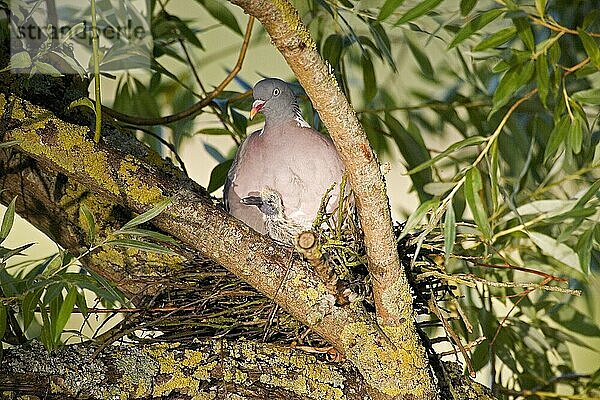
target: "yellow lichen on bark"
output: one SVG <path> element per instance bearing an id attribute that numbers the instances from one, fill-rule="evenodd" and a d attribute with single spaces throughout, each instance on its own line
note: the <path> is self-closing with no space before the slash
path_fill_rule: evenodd
<path id="1" fill-rule="evenodd" d="M 346 326 L 342 334 L 342 338 L 348 358 L 352 359 L 364 378 L 375 386 L 378 390 L 387 395 L 393 397 L 408 393 L 419 399 L 427 399 L 427 391 L 422 385 L 422 379 L 428 379 L 426 360 L 419 356 L 419 352 L 406 346 L 397 347 L 392 343 L 400 343 L 406 334 L 403 328 L 395 327 L 385 327 L 379 332 L 372 329 L 371 325 L 363 322 L 357 322 Z"/>
<path id="2" fill-rule="evenodd" d="M 121 161 L 118 171 L 119 177 L 125 184 L 124 186 L 130 197 L 136 199 L 139 203 L 151 205 L 157 203 L 165 198 L 161 190 L 155 186 L 151 186 L 146 182 L 140 179 L 136 173 L 139 167 L 134 161 L 132 156 L 126 156 L 125 160 Z"/>
<path id="3" fill-rule="evenodd" d="M 10 139 L 20 141 L 19 146 L 28 153 L 37 158 L 46 158 L 70 173 L 77 174 L 84 173 L 99 182 L 104 189 L 114 194 L 120 193 L 118 184 L 110 173 L 112 169 L 109 164 L 109 160 L 104 153 L 97 151 L 95 144 L 90 136 L 88 128 L 65 122 L 56 117 L 49 111 L 13 96 L 5 107 L 12 107 L 10 117 L 21 122 L 7 133 Z M 50 129 L 54 132 L 45 132 Z"/>

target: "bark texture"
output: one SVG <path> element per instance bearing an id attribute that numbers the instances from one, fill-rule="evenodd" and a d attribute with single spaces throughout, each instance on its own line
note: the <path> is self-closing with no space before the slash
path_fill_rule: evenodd
<path id="1" fill-rule="evenodd" d="M 94 355 L 96 348 L 92 344 L 71 345 L 49 354 L 39 342 L 8 350 L 0 364 L 0 398 L 57 399 L 138 399 L 142 398 L 167 399 L 275 399 L 298 400 L 304 399 L 327 400 L 362 399 L 368 397 L 363 380 L 355 368 L 349 363 L 332 363 L 323 361 L 312 355 L 300 351 L 278 346 L 244 341 L 230 342 L 222 340 L 184 344 L 122 345 L 108 347 L 98 354 Z"/>
<path id="2" fill-rule="evenodd" d="M 392 368 L 401 368 L 411 370 L 402 380 L 387 381 L 391 384 L 382 392 L 392 396 L 415 395 L 419 398 L 435 398 L 434 386 L 427 371 L 427 366 L 418 360 L 424 360 L 425 349 L 420 345 L 413 319 L 412 301 L 408 282 L 402 271 L 392 230 L 392 222 L 385 184 L 379 168 L 379 164 L 353 109 L 341 91 L 333 75 L 321 57 L 307 29 L 299 18 L 297 11 L 288 0 L 230 0 L 260 21 L 304 88 L 332 137 L 344 164 L 353 190 L 355 194 L 369 260 L 369 270 L 372 275 L 374 299 L 381 331 L 393 348 L 396 360 L 382 362 Z M 406 363 L 408 357 L 414 357 L 414 362 Z M 378 375 L 375 371 L 364 371 L 364 373 Z"/>

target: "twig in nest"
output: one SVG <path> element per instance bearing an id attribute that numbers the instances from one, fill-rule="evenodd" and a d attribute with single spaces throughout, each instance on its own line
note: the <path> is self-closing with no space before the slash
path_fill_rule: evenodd
<path id="1" fill-rule="evenodd" d="M 339 280 L 332 266 L 325 260 L 315 233 L 311 231 L 303 231 L 296 237 L 295 244 L 296 250 L 310 263 L 316 273 L 323 281 L 328 292 L 336 298 L 336 304 L 341 305 L 345 305 L 350 303 L 351 292 L 343 282 Z"/>

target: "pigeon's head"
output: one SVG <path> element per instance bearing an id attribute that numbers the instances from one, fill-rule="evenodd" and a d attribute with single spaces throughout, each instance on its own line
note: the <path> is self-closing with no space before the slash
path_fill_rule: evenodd
<path id="1" fill-rule="evenodd" d="M 283 218 L 283 203 L 280 194 L 276 191 L 270 188 L 265 188 L 261 191 L 259 196 L 248 196 L 241 199 L 241 203 L 247 205 L 253 205 L 259 208 L 260 211 L 267 217 L 278 217 Z"/>
<path id="2" fill-rule="evenodd" d="M 250 113 L 250 120 L 260 111 L 265 115 L 265 120 L 274 122 L 281 121 L 285 121 L 296 117 L 298 110 L 297 100 L 295 95 L 288 84 L 284 81 L 276 78 L 267 78 L 258 82 L 253 89 L 253 96 L 255 100 L 252 105 Z"/>

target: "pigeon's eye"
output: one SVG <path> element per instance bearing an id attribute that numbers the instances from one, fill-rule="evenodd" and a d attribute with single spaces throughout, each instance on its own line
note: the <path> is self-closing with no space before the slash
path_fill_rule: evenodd
<path id="1" fill-rule="evenodd" d="M 278 96 L 280 94 L 280 90 L 279 88 L 275 88 L 273 91 L 273 96 Z"/>

